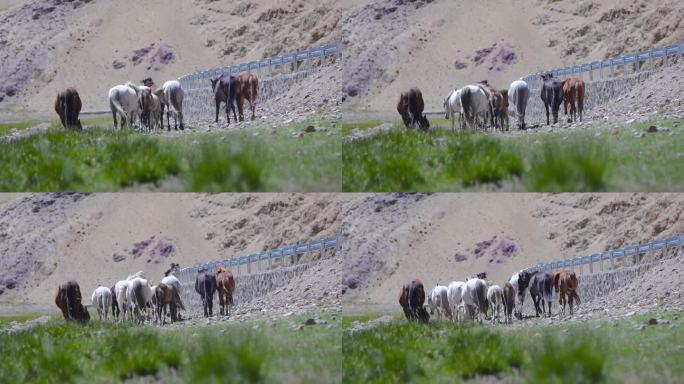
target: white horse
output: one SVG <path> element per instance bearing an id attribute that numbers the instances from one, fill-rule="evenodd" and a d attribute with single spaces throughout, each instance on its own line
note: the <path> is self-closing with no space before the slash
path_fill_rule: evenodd
<path id="1" fill-rule="evenodd" d="M 108 313 L 110 308 L 112 304 L 112 295 L 110 289 L 106 287 L 99 286 L 93 293 L 91 298 L 92 304 L 96 307 L 100 321 L 104 320 L 108 320 Z"/>
<path id="2" fill-rule="evenodd" d="M 509 283 L 513 286 L 515 294 L 514 304 L 515 312 L 520 317 L 522 313 L 522 308 L 524 301 L 525 294 L 530 287 L 526 287 L 523 292 L 520 292 L 519 287 L 518 281 L 519 277 L 519 272 L 514 274 L 513 274 L 509 280 Z"/>
<path id="3" fill-rule="evenodd" d="M 180 121 L 180 129 L 184 130 L 182 106 L 184 96 L 184 92 L 179 81 L 171 80 L 164 83 L 162 87 L 168 107 L 167 110 L 167 122 L 169 132 L 170 130 L 170 124 L 169 113 L 173 114 L 174 118 L 174 128 L 177 130 L 178 121 Z"/>
<path id="4" fill-rule="evenodd" d="M 436 285 L 433 289 L 428 297 L 428 304 L 430 308 L 430 312 L 432 315 L 436 311 L 439 318 L 441 319 L 442 315 L 443 315 L 449 319 L 453 318 L 449 306 L 448 296 L 447 294 L 448 290 L 446 286 Z"/>
<path id="5" fill-rule="evenodd" d="M 108 96 L 110 107 L 113 117 L 115 130 L 118 126 L 117 119 L 118 114 L 121 120 L 120 130 L 127 125 L 131 128 L 136 117 L 140 116 L 140 111 L 138 101 L 138 97 L 136 91 L 131 87 L 124 85 L 117 85 L 109 90 Z"/>
<path id="6" fill-rule="evenodd" d="M 487 299 L 492 309 L 492 316 L 491 321 L 493 322 L 500 318 L 500 309 L 503 303 L 503 289 L 497 285 L 493 285 L 487 289 Z"/>
<path id="7" fill-rule="evenodd" d="M 456 113 L 458 113 L 460 125 L 460 129 L 463 129 L 463 111 L 461 105 L 461 94 L 460 89 L 454 89 L 445 99 L 443 104 L 444 106 L 446 116 L 444 117 L 447 119 L 451 118 L 452 131 L 456 130 L 455 129 L 455 117 Z"/>
<path id="8" fill-rule="evenodd" d="M 460 89 L 460 103 L 462 111 L 462 115 L 468 125 L 476 127 L 479 123 L 478 116 L 481 114 L 485 115 L 491 112 L 489 103 L 490 95 L 489 91 L 485 87 L 477 85 L 467 85 Z M 485 116 L 484 121 L 485 125 L 487 120 Z"/>
<path id="9" fill-rule="evenodd" d="M 460 281 L 453 281 L 448 286 L 448 299 L 450 307 L 452 314 L 452 321 L 460 321 L 462 320 L 460 315 L 462 310 L 464 309 L 462 296 L 465 285 L 465 283 Z"/>
<path id="10" fill-rule="evenodd" d="M 477 278 L 472 278 L 466 281 L 462 294 L 462 298 L 465 306 L 468 310 L 467 312 L 474 312 L 476 318 L 479 323 L 482 323 L 486 308 L 486 298 L 487 288 L 484 280 Z"/>
<path id="11" fill-rule="evenodd" d="M 509 88 L 508 93 L 508 98 L 516 107 L 516 113 L 517 111 L 519 129 L 525 129 L 525 113 L 527 104 L 529 97 L 529 89 L 528 85 L 525 81 L 521 80 L 517 80 L 512 82 Z"/>
<path id="12" fill-rule="evenodd" d="M 148 314 L 147 308 L 152 299 L 152 291 L 150 286 L 148 280 L 137 277 L 129 281 L 127 293 L 127 298 L 131 311 L 135 318 L 139 323 L 143 323 L 144 319 L 149 317 Z"/>
<path id="13" fill-rule="evenodd" d="M 128 302 L 128 288 L 129 280 L 120 280 L 115 285 L 115 291 L 118 304 L 122 313 L 123 311 L 123 316 L 120 316 L 121 321 L 126 321 L 126 315 L 129 311 L 128 312 L 129 307 Z"/>

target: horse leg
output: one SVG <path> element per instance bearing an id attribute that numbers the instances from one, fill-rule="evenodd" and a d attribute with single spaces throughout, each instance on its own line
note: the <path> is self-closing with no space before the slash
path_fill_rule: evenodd
<path id="1" fill-rule="evenodd" d="M 549 105 L 545 102 L 544 104 L 546 113 L 547 121 L 547 125 L 550 125 L 549 114 Z"/>
<path id="2" fill-rule="evenodd" d="M 216 100 L 216 112 L 215 123 L 218 123 L 219 112 L 220 106 L 220 101 Z M 169 131 L 170 129 L 170 121 L 169 123 Z M 168 112 L 167 114 L 167 120 L 168 118 Z"/>
<path id="3" fill-rule="evenodd" d="M 250 106 L 252 114 L 251 119 L 251 120 L 255 120 L 255 114 L 256 100 L 252 101 L 251 97 L 249 101 L 250 102 Z"/>

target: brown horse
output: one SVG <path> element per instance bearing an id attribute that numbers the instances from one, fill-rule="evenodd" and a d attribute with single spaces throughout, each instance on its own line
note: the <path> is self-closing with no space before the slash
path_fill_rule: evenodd
<path id="1" fill-rule="evenodd" d="M 429 322 L 429 315 L 427 311 L 424 307 L 425 297 L 425 292 L 423 283 L 419 279 L 415 279 L 410 282 L 402 286 L 399 296 L 399 302 L 408 321 L 419 321 L 425 323 Z"/>
<path id="2" fill-rule="evenodd" d="M 508 98 L 508 90 L 496 90 L 492 89 L 490 97 L 490 107 L 492 115 L 492 122 L 495 128 L 499 127 L 503 133 L 504 130 L 508 130 L 508 105 L 509 107 Z"/>
<path id="3" fill-rule="evenodd" d="M 570 310 L 570 314 L 573 315 L 573 301 L 576 300 L 578 305 L 582 302 L 577 292 L 578 284 L 578 280 L 574 271 L 567 270 L 563 270 L 555 274 L 554 279 L 554 285 L 556 293 L 559 293 L 559 304 L 562 305 L 562 312 L 565 313 L 565 306 L 567 302 L 569 302 Z"/>
<path id="4" fill-rule="evenodd" d="M 255 115 L 256 101 L 258 94 L 258 80 L 255 74 L 249 73 L 243 73 L 237 76 L 240 82 L 241 88 L 239 97 L 239 101 L 240 121 L 244 121 L 243 113 L 242 113 L 244 106 L 244 100 L 248 99 L 252 115 L 251 116 L 251 120 L 255 120 Z"/>
<path id="5" fill-rule="evenodd" d="M 236 284 L 232 272 L 228 269 L 223 266 L 219 266 L 216 273 L 217 279 L 219 300 L 220 306 L 220 315 L 228 314 L 228 305 L 233 306 L 233 293 L 235 290 Z"/>
<path id="6" fill-rule="evenodd" d="M 417 88 L 413 87 L 408 91 L 401 93 L 397 104 L 397 112 L 400 114 L 405 125 L 409 129 L 413 129 L 417 126 L 423 130 L 427 130 L 429 127 L 429 122 L 427 118 L 423 113 L 424 107 L 424 103 L 421 91 Z"/>
<path id="7" fill-rule="evenodd" d="M 564 112 L 567 117 L 568 113 L 568 102 L 570 105 L 570 115 L 567 122 L 574 122 L 577 118 L 577 114 L 579 114 L 579 120 L 582 121 L 584 96 L 585 92 L 585 84 L 581 79 L 570 77 L 563 80 L 562 85 Z"/>
<path id="8" fill-rule="evenodd" d="M 156 306 L 157 321 L 161 324 L 165 324 L 165 319 L 167 311 L 167 307 L 168 305 L 172 323 L 178 320 L 177 309 L 177 304 L 180 300 L 178 293 L 173 285 L 169 284 L 159 283 L 154 291 L 154 299 Z"/>
<path id="9" fill-rule="evenodd" d="M 76 281 L 71 280 L 63 284 L 59 285 L 56 295 L 55 300 L 56 305 L 60 308 L 66 321 L 78 321 L 84 323 L 88 322 L 90 320 L 90 316 L 86 308 L 82 304 L 82 297 L 80 287 Z"/>
<path id="10" fill-rule="evenodd" d="M 82 126 L 80 121 L 78 118 L 80 111 L 82 107 L 82 103 L 78 93 L 75 89 L 70 87 L 64 91 L 58 93 L 55 101 L 54 108 L 59 117 L 62 124 L 65 129 L 70 129 L 72 128 L 82 130 Z"/>
<path id="11" fill-rule="evenodd" d="M 230 123 L 229 113 L 232 110 L 236 123 L 238 119 L 235 111 L 236 105 L 240 116 L 243 116 L 242 106 L 239 102 L 241 98 L 241 85 L 239 80 L 237 77 L 230 75 L 226 75 L 218 78 L 210 79 L 215 98 L 216 114 L 215 122 L 218 123 L 220 104 L 223 101 L 226 105 L 226 111 L 227 123 Z"/>

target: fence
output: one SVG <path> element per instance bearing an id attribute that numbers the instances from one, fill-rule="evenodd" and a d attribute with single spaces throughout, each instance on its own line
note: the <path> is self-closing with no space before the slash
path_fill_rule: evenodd
<path id="1" fill-rule="evenodd" d="M 286 54 L 248 63 L 212 69 L 182 76 L 179 80 L 185 92 L 185 96 L 183 108 L 186 122 L 213 121 L 215 117 L 215 104 L 210 79 L 224 75 L 250 71 L 256 73 L 259 79 L 259 103 L 280 93 L 291 85 L 306 77 L 317 63 L 320 68 L 330 61 L 339 61 L 342 51 L 342 43 L 336 43 L 299 52 Z"/>
<path id="2" fill-rule="evenodd" d="M 557 270 L 563 268 L 574 269 L 579 269 L 580 276 L 584 276 L 584 265 L 588 266 L 588 274 L 595 274 L 595 263 L 598 268 L 598 272 L 604 272 L 604 262 L 608 262 L 611 270 L 616 269 L 616 266 L 625 265 L 628 257 L 632 257 L 634 262 L 630 265 L 638 265 L 642 259 L 641 254 L 654 254 L 658 252 L 662 252 L 663 258 L 667 253 L 668 249 L 677 248 L 680 255 L 684 246 L 684 233 L 666 238 L 657 240 L 642 244 L 632 245 L 600 253 L 596 253 L 589 256 L 583 256 L 542 264 L 524 269 L 530 271 L 548 271 Z"/>

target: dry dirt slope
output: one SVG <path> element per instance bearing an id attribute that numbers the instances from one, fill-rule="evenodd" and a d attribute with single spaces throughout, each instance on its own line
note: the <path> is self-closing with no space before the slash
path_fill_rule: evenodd
<path id="1" fill-rule="evenodd" d="M 347 274 L 343 282 L 350 287 L 348 302 L 396 305 L 395 295 L 401 284 L 415 277 L 421 278 L 428 286 L 464 278 L 471 274 L 486 272 L 492 281 L 500 283 L 522 268 L 536 264 L 595 252 L 684 232 L 684 196 L 680 194 L 512 194 L 461 193 L 455 194 L 413 195 L 392 194 L 368 196 L 345 216 L 342 226 Z"/>
<path id="2" fill-rule="evenodd" d="M 446 94 L 455 87 L 485 79 L 497 87 L 503 87 L 521 76 L 541 70 L 595 60 L 684 40 L 684 2 L 677 0 L 591 0 L 569 1 L 527 0 L 516 1 L 444 0 L 391 1 L 377 0 L 353 9 L 343 24 L 343 41 L 347 44 L 346 91 L 350 94 L 361 94 L 352 103 L 352 110 L 392 111 L 397 93 L 411 86 L 421 86 L 428 110 L 439 110 Z"/>
<path id="3" fill-rule="evenodd" d="M 107 106 L 106 95 L 110 87 L 128 80 L 137 81 L 151 75 L 158 83 L 190 72 L 253 60 L 340 40 L 338 23 L 342 16 L 341 5 L 331 0 L 297 0 L 286 2 L 274 0 L 254 1 L 148 0 L 143 2 L 135 0 L 17 0 L 0 7 L 0 82 L 0 111 L 7 113 L 25 110 L 50 113 L 55 92 L 67 86 L 76 86 L 84 102 L 84 110 L 100 109 Z"/>
<path id="4" fill-rule="evenodd" d="M 339 233 L 342 209 L 351 200 L 343 195 L 327 194 L 221 194 L 217 195 L 126 193 L 122 194 L 66 194 L 2 195 L 0 218 L 0 301 L 6 305 L 21 303 L 50 304 L 56 285 L 71 278 L 77 279 L 84 291 L 90 293 L 99 284 L 108 286 L 138 270 L 144 270 L 152 280 L 158 281 L 172 261 L 183 266 L 248 254 Z M 340 285 L 338 277 L 328 285 Z"/>

